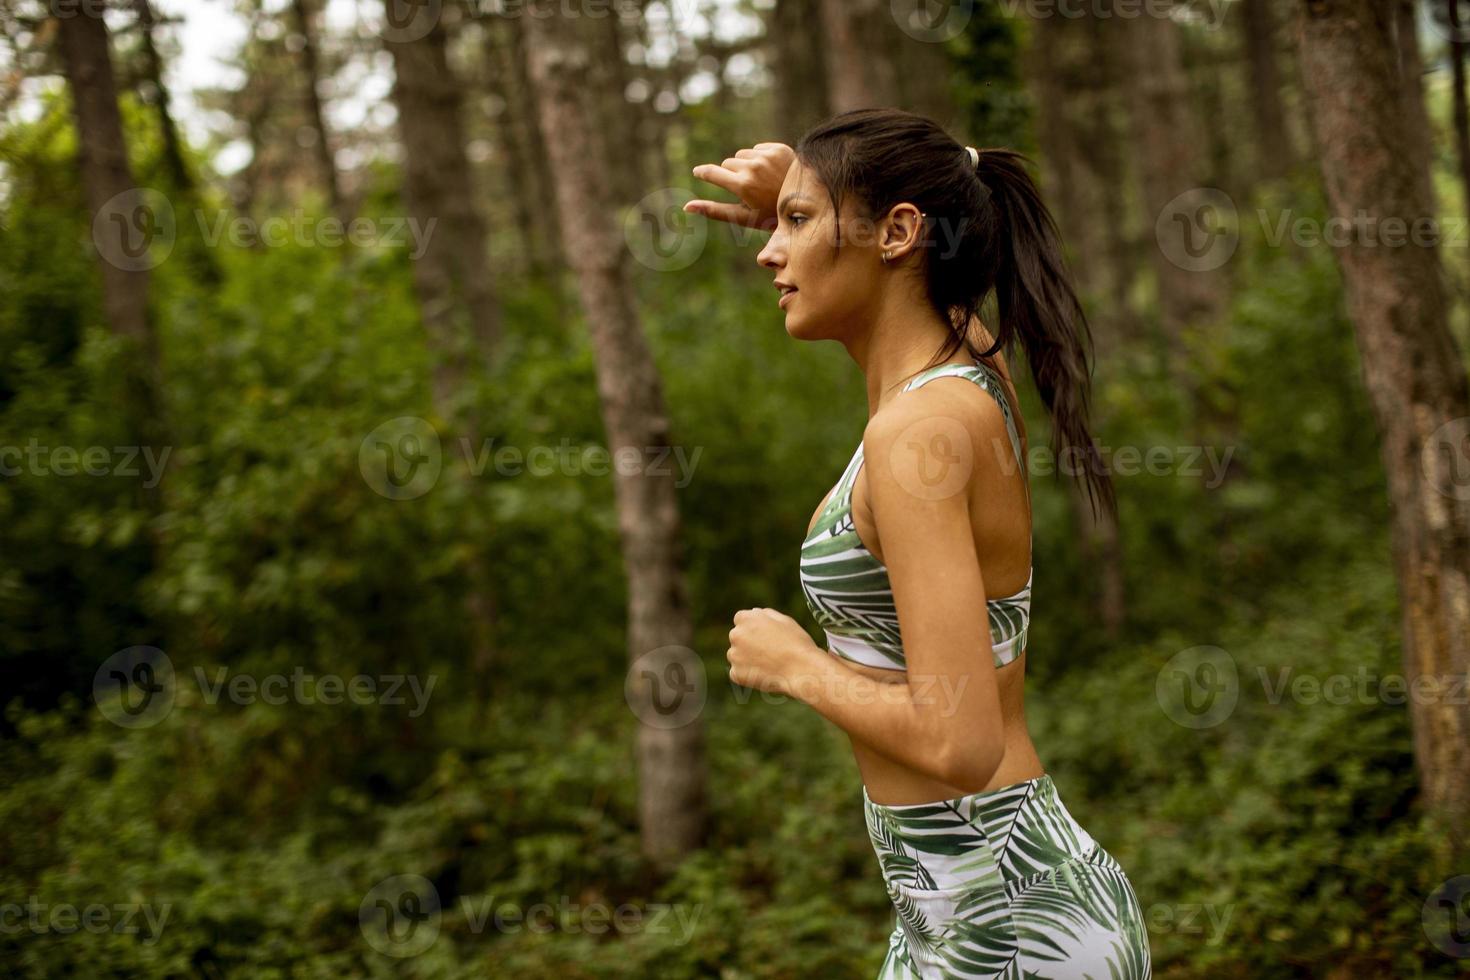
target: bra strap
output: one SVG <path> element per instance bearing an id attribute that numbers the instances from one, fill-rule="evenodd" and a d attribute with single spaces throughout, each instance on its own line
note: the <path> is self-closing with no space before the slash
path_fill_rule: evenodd
<path id="1" fill-rule="evenodd" d="M 995 371 L 982 363 L 976 362 L 969 364 L 952 364 L 940 365 L 922 372 L 905 386 L 904 392 L 919 387 L 935 378 L 950 375 L 968 376 L 995 398 L 1002 412 L 1014 453 L 1019 465 L 1024 467 L 1025 463 L 1018 430 L 1010 403 L 1005 394 L 1002 382 Z"/>

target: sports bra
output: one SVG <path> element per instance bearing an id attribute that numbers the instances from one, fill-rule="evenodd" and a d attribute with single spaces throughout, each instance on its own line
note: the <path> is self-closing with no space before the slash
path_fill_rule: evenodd
<path id="1" fill-rule="evenodd" d="M 802 546 L 800 554 L 800 581 L 810 612 L 826 633 L 829 653 L 872 668 L 906 670 L 897 612 L 886 567 L 862 544 L 855 527 L 851 509 L 852 489 L 864 459 L 861 441 Z M 1032 571 L 1023 589 L 1012 596 L 986 601 L 995 666 L 1004 666 L 1024 653 L 1030 617 Z M 921 372 L 901 390 L 907 391 L 946 375 L 966 376 L 998 400 L 1018 463 L 1024 464 L 1019 433 L 1000 377 L 987 365 L 977 362 L 969 364 L 946 364 Z"/>

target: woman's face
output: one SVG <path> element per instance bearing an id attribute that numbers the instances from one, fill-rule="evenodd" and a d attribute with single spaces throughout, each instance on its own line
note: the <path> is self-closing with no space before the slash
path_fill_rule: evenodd
<path id="1" fill-rule="evenodd" d="M 879 273 L 883 265 L 871 222 L 852 214 L 853 196 L 844 199 L 841 220 L 841 249 L 837 248 L 838 215 L 833 211 L 826 187 L 799 159 L 792 162 L 778 196 L 778 224 L 772 236 L 756 257 L 757 262 L 774 273 L 773 280 L 783 287 L 772 301 L 780 301 L 784 309 L 787 334 L 800 340 L 848 339 L 868 329 L 868 322 L 879 308 L 878 295 L 883 277 Z M 780 297 L 789 291 L 786 287 L 795 287 L 784 300 Z"/>

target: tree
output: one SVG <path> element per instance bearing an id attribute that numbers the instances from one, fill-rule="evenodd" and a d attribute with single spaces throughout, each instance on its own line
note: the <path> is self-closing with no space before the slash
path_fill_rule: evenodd
<path id="1" fill-rule="evenodd" d="M 1276 19 L 1269 0 L 1241 0 L 1241 37 L 1249 72 L 1249 86 L 1256 138 L 1256 175 L 1267 179 L 1282 177 L 1294 163 L 1294 154 L 1281 97 L 1282 79 L 1276 47 Z"/>
<path id="2" fill-rule="evenodd" d="M 494 17 L 487 23 L 485 57 L 488 87 L 504 101 L 494 117 L 499 153 L 503 155 L 506 180 L 504 187 L 520 234 L 526 270 L 535 276 L 543 275 L 562 261 L 555 217 L 555 200 L 546 148 L 534 116 L 536 111 L 530 87 L 522 17 Z"/>
<path id="3" fill-rule="evenodd" d="M 153 223 L 161 217 L 139 197 L 128 158 L 119 109 L 107 27 L 102 17 L 79 11 L 56 17 L 61 55 L 71 94 L 78 139 L 79 166 L 99 253 L 104 311 L 109 328 L 126 343 L 123 357 L 128 401 L 126 416 L 145 445 L 159 420 L 158 388 L 161 378 L 159 349 L 148 306 L 150 276 L 147 261 L 129 262 L 138 244 L 147 245 Z"/>
<path id="4" fill-rule="evenodd" d="M 573 14 L 528 18 L 532 78 L 553 167 L 564 244 L 576 277 L 594 351 L 601 411 L 612 455 L 657 453 L 670 445 L 670 428 L 659 375 L 640 324 L 625 264 L 629 254 L 612 219 L 612 191 L 593 148 L 597 145 L 584 96 L 596 45 L 578 31 L 581 19 Z M 617 467 L 614 482 L 628 590 L 628 656 L 633 664 L 652 656 L 656 675 L 664 652 L 690 650 L 693 632 L 682 568 L 679 513 L 672 474 L 647 467 Z M 698 717 L 674 728 L 650 724 L 651 683 L 637 675 L 639 803 L 643 853 L 658 865 L 668 867 L 702 842 L 705 820 L 705 768 L 703 726 Z"/>
<path id="5" fill-rule="evenodd" d="M 1437 695 L 1409 698 L 1417 764 L 1426 802 L 1462 832 L 1470 813 L 1470 712 L 1463 698 L 1448 697 L 1444 686 L 1470 672 L 1470 498 L 1462 479 L 1470 403 L 1465 366 L 1447 325 L 1446 299 L 1437 247 L 1410 239 L 1396 248 L 1360 233 L 1335 253 L 1342 272 L 1364 380 L 1377 419 L 1392 514 L 1391 533 L 1402 608 L 1404 671 L 1411 689 L 1423 678 L 1439 684 Z M 1400 68 L 1393 10 L 1372 0 L 1303 0 L 1300 6 L 1301 63 L 1311 120 L 1331 212 L 1345 223 L 1365 213 L 1381 220 L 1405 221 L 1409 228 L 1432 226 L 1432 211 L 1410 118 L 1406 118 L 1404 89 L 1419 82 Z"/>
<path id="6" fill-rule="evenodd" d="M 332 149 L 331 134 L 326 124 L 320 93 L 319 41 L 314 25 L 313 14 L 306 0 L 292 0 L 292 13 L 296 30 L 301 40 L 300 56 L 302 67 L 306 114 L 315 137 L 313 148 L 321 179 L 327 194 L 330 208 L 339 219 L 347 220 L 341 189 Z"/>
<path id="7" fill-rule="evenodd" d="M 499 335 L 499 315 L 486 254 L 485 231 L 477 210 L 464 146 L 459 85 L 446 60 L 447 35 L 437 17 L 428 31 L 386 40 L 396 69 L 392 97 L 397 110 L 403 157 L 404 195 L 409 211 L 426 233 L 414 266 L 414 283 L 429 347 L 433 353 L 432 390 L 435 406 L 455 437 L 478 435 L 478 414 L 465 405 L 466 377 L 489 368 Z M 489 586 L 485 555 L 477 549 L 466 558 L 468 620 L 472 636 L 471 660 L 477 685 L 487 683 L 494 661 L 492 625 L 495 605 Z M 395 0 L 385 0 L 391 19 Z"/>
<path id="8" fill-rule="evenodd" d="M 1176 207 L 1181 195 L 1206 185 L 1206 167 L 1200 151 L 1205 143 L 1181 57 L 1180 26 L 1169 16 L 1159 16 L 1151 10 L 1137 16 L 1118 19 L 1112 31 L 1120 59 L 1141 186 L 1145 228 L 1151 232 L 1156 220 Z M 1161 246 L 1148 249 L 1157 282 L 1160 312 L 1167 341 L 1179 346 L 1183 328 L 1216 315 L 1224 303 L 1223 283 L 1216 272 L 1189 270 Z"/>

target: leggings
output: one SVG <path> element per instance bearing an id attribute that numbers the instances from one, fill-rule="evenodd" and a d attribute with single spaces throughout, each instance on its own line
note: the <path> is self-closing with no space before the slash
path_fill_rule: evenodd
<path id="1" fill-rule="evenodd" d="M 1140 906 L 1124 870 L 1066 811 L 1048 774 L 998 789 L 932 803 L 892 805 L 874 803 L 863 788 L 867 827 L 897 918 L 878 980 L 950 980 L 954 978 L 1111 978 L 1133 980 L 1151 977 L 1151 958 Z"/>

